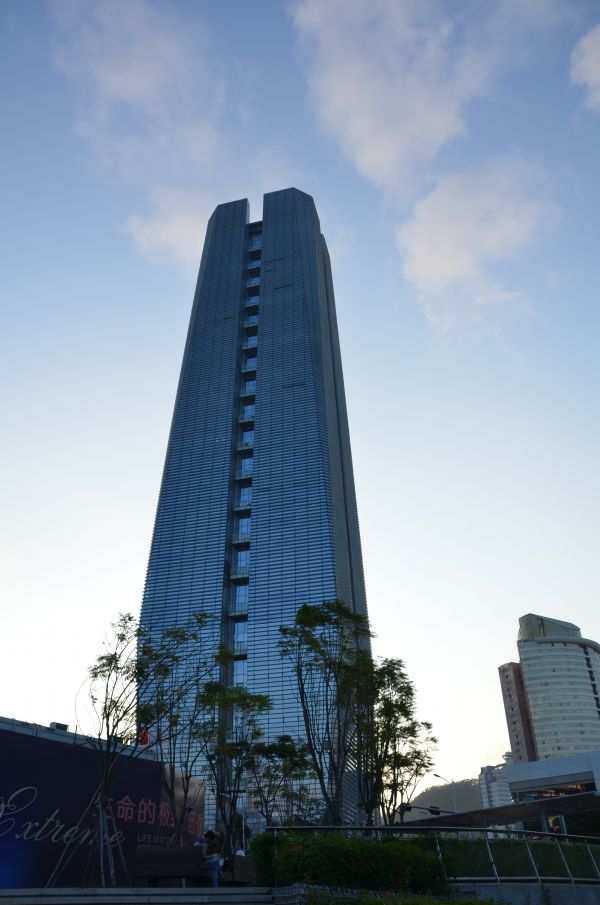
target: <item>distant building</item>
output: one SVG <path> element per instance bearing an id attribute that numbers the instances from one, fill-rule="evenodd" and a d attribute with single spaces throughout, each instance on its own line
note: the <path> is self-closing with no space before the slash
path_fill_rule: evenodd
<path id="1" fill-rule="evenodd" d="M 524 686 L 521 664 L 512 662 L 505 664 L 499 668 L 499 672 L 513 762 L 525 762 L 537 760 L 537 755 L 530 718 L 527 697 Z"/>
<path id="2" fill-rule="evenodd" d="M 495 807 L 512 804 L 512 798 L 506 776 L 505 770 L 507 763 L 507 758 L 504 763 L 496 765 L 489 765 L 481 768 L 479 776 L 479 784 L 481 797 L 482 807 L 486 808 Z"/>
<path id="3" fill-rule="evenodd" d="M 600 749 L 600 643 L 582 638 L 580 628 L 570 623 L 528 613 L 519 620 L 518 650 L 520 662 L 503 664 L 499 671 L 512 754 L 515 763 L 562 757 Z"/>
<path id="4" fill-rule="evenodd" d="M 600 789 L 600 751 L 591 751 L 558 758 L 548 758 L 534 762 L 506 765 L 505 774 L 513 800 L 516 804 L 539 801 L 544 803 L 540 811 L 541 828 L 545 831 L 554 828 L 564 832 L 582 833 L 581 823 L 577 828 L 579 817 L 589 820 L 597 827 L 600 799 L 597 794 Z M 555 810 L 556 800 L 562 801 L 566 796 L 574 796 L 580 813 L 566 816 Z M 528 829 L 537 829 L 537 822 L 524 825 Z M 592 833 L 596 836 L 597 830 L 593 828 Z"/>
<path id="5" fill-rule="evenodd" d="M 551 758 L 528 764 L 507 764 L 505 768 L 505 778 L 515 802 L 524 802 L 541 798 L 549 798 L 600 791 L 600 751 L 591 751 L 575 755 L 558 758 Z"/>

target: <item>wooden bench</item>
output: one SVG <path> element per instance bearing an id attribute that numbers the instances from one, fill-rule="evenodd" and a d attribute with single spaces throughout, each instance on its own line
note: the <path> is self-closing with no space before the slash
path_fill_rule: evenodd
<path id="1" fill-rule="evenodd" d="M 231 866 L 232 884 L 239 885 L 256 886 L 256 881 L 253 858 L 249 856 L 241 856 L 235 855 L 229 860 Z"/>
<path id="2" fill-rule="evenodd" d="M 141 847 L 136 850 L 135 867 L 135 878 L 147 880 L 150 885 L 155 885 L 161 880 L 180 879 L 186 884 L 188 880 L 203 881 L 203 885 L 209 885 L 211 880 L 211 869 L 204 866 L 202 855 L 198 847 Z M 254 867 L 252 857 L 234 856 L 229 859 L 230 871 L 224 873 L 224 882 L 235 886 L 255 884 Z"/>
<path id="3" fill-rule="evenodd" d="M 135 874 L 136 878 L 148 880 L 150 885 L 156 885 L 159 880 L 177 879 L 184 880 L 204 880 L 206 884 L 210 884 L 210 869 L 204 866 L 201 852 L 198 847 L 143 847 L 136 850 L 135 867 Z"/>

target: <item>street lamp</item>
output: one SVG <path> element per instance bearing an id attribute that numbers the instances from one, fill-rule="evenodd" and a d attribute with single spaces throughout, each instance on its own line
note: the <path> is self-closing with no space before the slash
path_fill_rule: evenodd
<path id="1" fill-rule="evenodd" d="M 456 793 L 455 784 L 454 780 L 449 780 L 437 773 L 433 773 L 433 776 L 443 781 L 451 786 L 452 800 L 453 809 L 455 813 L 458 813 L 456 799 Z"/>

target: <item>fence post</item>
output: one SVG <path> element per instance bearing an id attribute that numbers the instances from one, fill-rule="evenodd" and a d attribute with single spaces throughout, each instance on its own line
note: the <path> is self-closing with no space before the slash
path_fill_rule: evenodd
<path id="1" fill-rule="evenodd" d="M 564 853 L 562 849 L 562 843 L 558 840 L 555 842 L 558 846 L 562 860 L 566 869 L 571 882 L 574 883 L 575 881 L 572 874 Z"/>
<path id="2" fill-rule="evenodd" d="M 586 840 L 586 848 L 587 850 L 593 865 L 599 878 L 600 878 L 600 870 L 597 863 L 595 858 L 591 850 L 588 842 Z"/>
<path id="3" fill-rule="evenodd" d="M 525 834 L 524 839 L 525 846 L 530 860 L 533 867 L 534 871 L 537 881 L 541 883 L 541 879 L 538 871 L 536 863 L 529 846 L 528 840 Z"/>
<path id="4" fill-rule="evenodd" d="M 441 848 L 438 835 L 436 831 L 433 832 L 435 845 L 438 856 L 444 875 L 446 882 L 448 882 L 448 878 Z"/>
<path id="5" fill-rule="evenodd" d="M 484 831 L 483 835 L 487 852 L 489 857 L 496 880 L 499 884 L 501 882 L 498 874 L 489 842 L 488 837 L 487 831 Z"/>

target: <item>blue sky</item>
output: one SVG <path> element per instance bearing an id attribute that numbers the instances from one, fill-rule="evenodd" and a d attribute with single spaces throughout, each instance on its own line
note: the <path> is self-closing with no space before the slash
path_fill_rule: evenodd
<path id="1" fill-rule="evenodd" d="M 85 703 L 74 699 L 111 619 L 120 611 L 138 611 L 177 379 L 207 217 L 217 203 L 247 196 L 258 220 L 263 192 L 294 185 L 314 196 L 332 255 L 369 601 L 378 654 L 403 657 L 418 689 L 422 717 L 432 721 L 440 741 L 436 771 L 452 779 L 475 775 L 482 764 L 498 762 L 508 746 L 496 666 L 516 656 L 517 617 L 531 611 L 576 622 L 587 637 L 599 639 L 599 309 L 600 9 L 595 1 L 501 0 L 491 4 L 429 0 L 311 0 L 209 3 L 136 0 L 46 3 L 5 0 L 0 9 L 2 126 L 1 163 L 3 459 L 0 714 L 41 723 L 85 721 Z"/>

